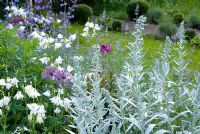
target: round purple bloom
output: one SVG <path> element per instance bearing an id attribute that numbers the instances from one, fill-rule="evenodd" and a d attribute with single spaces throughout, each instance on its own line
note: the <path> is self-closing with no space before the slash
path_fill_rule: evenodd
<path id="1" fill-rule="evenodd" d="M 54 78 L 54 74 L 57 69 L 58 68 L 51 66 L 47 66 L 49 67 L 46 67 L 44 71 L 42 73 L 42 78 L 49 80 L 53 80 Z"/>
<path id="2" fill-rule="evenodd" d="M 101 44 L 100 47 L 100 51 L 103 53 L 109 53 L 111 51 L 112 47 L 111 45 L 105 44 Z"/>
<path id="3" fill-rule="evenodd" d="M 47 67 L 46 67 L 44 71 L 42 73 L 42 78 L 48 80 L 52 80 L 61 85 L 61 86 L 70 85 L 72 84 L 72 74 L 65 69 L 58 69 L 57 67 L 49 66 Z"/>
<path id="4" fill-rule="evenodd" d="M 54 79 L 55 81 L 63 86 L 66 85 L 70 85 L 72 81 L 72 75 L 69 73 L 71 72 L 69 72 L 65 69 L 57 69 L 54 73 Z"/>

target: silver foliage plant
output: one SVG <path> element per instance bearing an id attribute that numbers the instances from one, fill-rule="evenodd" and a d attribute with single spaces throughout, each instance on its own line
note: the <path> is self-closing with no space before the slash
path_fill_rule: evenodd
<path id="1" fill-rule="evenodd" d="M 144 58 L 142 46 L 143 42 L 143 32 L 146 20 L 146 17 L 140 16 L 137 21 L 135 27 L 135 31 L 131 33 L 135 38 L 134 42 L 128 43 L 129 55 L 121 72 L 122 73 L 116 75 L 116 82 L 117 93 L 110 93 L 105 89 L 101 87 L 101 72 L 103 71 L 100 63 L 101 55 L 98 47 L 94 46 L 93 51 L 91 73 L 84 73 L 81 69 L 80 60 L 75 59 L 74 64 L 75 74 L 73 80 L 73 95 L 72 100 L 73 104 L 70 109 L 74 122 L 70 127 L 74 128 L 81 134 L 149 134 L 163 134 L 168 133 L 172 134 L 176 133 L 181 134 L 196 134 L 200 133 L 200 88 L 200 76 L 198 73 L 196 76 L 195 82 L 188 81 L 186 74 L 188 62 L 184 57 L 188 54 L 184 48 L 185 42 L 186 44 L 184 33 L 184 23 L 181 23 L 177 33 L 179 41 L 173 44 L 169 37 L 167 37 L 161 53 L 161 57 L 155 60 L 155 66 L 149 71 L 144 70 L 143 58 Z M 172 57 L 171 52 L 174 48 L 176 55 Z M 75 133 L 69 130 L 65 130 L 70 133 Z"/>

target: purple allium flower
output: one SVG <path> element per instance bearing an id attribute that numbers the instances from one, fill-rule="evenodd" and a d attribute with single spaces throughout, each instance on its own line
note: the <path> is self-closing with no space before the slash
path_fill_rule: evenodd
<path id="1" fill-rule="evenodd" d="M 66 85 L 70 85 L 72 81 L 72 75 L 69 73 L 71 72 L 69 72 L 65 69 L 57 69 L 54 74 L 54 79 L 55 81 L 63 86 Z"/>
<path id="2" fill-rule="evenodd" d="M 111 51 L 112 47 L 111 45 L 105 44 L 101 44 L 100 47 L 100 51 L 103 53 L 109 53 Z"/>
<path id="3" fill-rule="evenodd" d="M 57 69 L 58 68 L 51 66 L 47 66 L 49 67 L 46 67 L 44 71 L 42 73 L 42 78 L 49 80 L 53 80 L 54 78 L 54 74 Z"/>
<path id="4" fill-rule="evenodd" d="M 49 66 L 47 67 L 46 67 L 42 74 L 42 77 L 47 80 L 53 80 L 57 83 L 62 85 L 60 86 L 71 85 L 72 83 L 72 75 L 65 69 L 58 69 L 57 67 Z"/>

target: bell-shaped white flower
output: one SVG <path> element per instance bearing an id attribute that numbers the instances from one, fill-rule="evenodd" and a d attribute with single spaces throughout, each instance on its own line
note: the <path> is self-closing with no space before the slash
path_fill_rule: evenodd
<path id="1" fill-rule="evenodd" d="M 51 96 L 51 92 L 48 90 L 42 94 L 45 95 L 43 96 L 50 97 Z"/>
<path id="2" fill-rule="evenodd" d="M 24 96 L 21 91 L 18 91 L 14 97 L 15 100 L 19 100 L 24 98 Z"/>
<path id="3" fill-rule="evenodd" d="M 40 94 L 36 89 L 31 86 L 33 85 L 27 85 L 25 88 L 25 92 L 29 97 L 34 98 L 38 98 L 36 97 L 40 96 Z"/>

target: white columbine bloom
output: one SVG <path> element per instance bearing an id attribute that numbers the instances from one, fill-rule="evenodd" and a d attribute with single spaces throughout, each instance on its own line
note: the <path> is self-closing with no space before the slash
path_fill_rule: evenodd
<path id="1" fill-rule="evenodd" d="M 33 85 L 27 85 L 25 88 L 25 92 L 29 97 L 34 98 L 38 98 L 36 97 L 40 96 L 40 94 L 36 89 L 31 86 Z"/>
<path id="2" fill-rule="evenodd" d="M 3 115 L 2 109 L 0 109 L 0 116 Z"/>
<path id="3" fill-rule="evenodd" d="M 67 67 L 67 71 L 69 72 L 73 71 L 73 67 L 69 65 Z"/>
<path id="4" fill-rule="evenodd" d="M 5 86 L 6 85 L 5 80 L 6 79 L 0 79 L 0 86 Z"/>
<path id="5" fill-rule="evenodd" d="M 58 96 L 56 96 L 50 99 L 53 104 L 57 106 L 63 106 L 63 100 L 60 100 L 62 99 Z"/>
<path id="6" fill-rule="evenodd" d="M 6 26 L 6 28 L 11 30 L 12 28 L 13 30 L 13 25 L 12 24 L 8 24 L 8 26 Z"/>
<path id="7" fill-rule="evenodd" d="M 24 96 L 21 91 L 18 91 L 14 97 L 15 100 L 19 100 L 24 98 Z"/>
<path id="8" fill-rule="evenodd" d="M 71 106 L 71 100 L 67 99 L 69 98 L 64 98 L 63 102 L 63 106 L 66 110 L 67 109 Z"/>
<path id="9" fill-rule="evenodd" d="M 51 92 L 48 90 L 42 94 L 45 95 L 43 96 L 50 97 L 51 96 Z"/>
<path id="10" fill-rule="evenodd" d="M 0 101 L 0 108 L 2 108 L 8 105 L 11 100 L 11 98 L 7 96 L 4 96 Z"/>
<path id="11" fill-rule="evenodd" d="M 57 37 L 58 39 L 62 39 L 63 37 L 63 35 L 62 34 L 58 34 Z"/>
<path id="12" fill-rule="evenodd" d="M 55 44 L 55 49 L 61 48 L 62 47 L 62 43 L 55 43 L 54 46 Z"/>
<path id="13" fill-rule="evenodd" d="M 57 59 L 56 57 L 55 64 L 58 65 L 62 64 L 63 59 L 59 56 Z"/>
<path id="14" fill-rule="evenodd" d="M 28 117 L 29 117 L 29 120 L 32 120 L 32 116 L 35 116 L 33 115 L 37 116 L 36 119 L 36 123 L 40 124 L 43 123 L 44 119 L 46 118 L 45 115 L 46 112 L 44 108 L 44 105 L 39 105 L 35 103 L 30 103 L 32 104 L 27 104 L 27 106 L 30 111 L 30 113 Z"/>
<path id="15" fill-rule="evenodd" d="M 6 89 L 9 90 L 13 85 L 10 83 L 6 83 Z"/>
<path id="16" fill-rule="evenodd" d="M 61 111 L 58 107 L 54 110 L 54 113 L 59 114 Z"/>
<path id="17" fill-rule="evenodd" d="M 46 64 L 47 65 L 50 60 L 50 58 L 48 57 L 44 57 L 39 59 L 40 60 L 42 64 Z"/>
<path id="18" fill-rule="evenodd" d="M 71 34 L 73 35 L 69 35 L 71 36 L 69 38 L 72 42 L 76 40 L 76 34 Z"/>
<path id="19" fill-rule="evenodd" d="M 99 25 L 97 24 L 96 23 L 94 29 L 98 31 L 101 30 Z"/>

